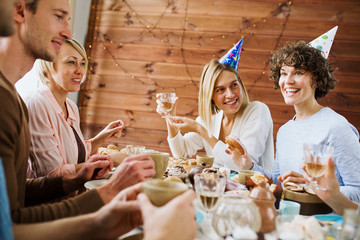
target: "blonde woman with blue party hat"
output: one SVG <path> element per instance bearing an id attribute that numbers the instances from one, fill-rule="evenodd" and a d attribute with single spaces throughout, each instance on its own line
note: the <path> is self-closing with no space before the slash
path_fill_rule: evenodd
<path id="1" fill-rule="evenodd" d="M 219 60 L 213 59 L 204 67 L 200 81 L 198 111 L 200 115 L 195 120 L 185 117 L 175 116 L 175 106 L 170 114 L 174 117 L 165 118 L 166 120 L 168 132 L 168 142 L 172 153 L 174 157 L 190 157 L 196 154 L 198 150 L 205 149 L 207 155 L 214 156 L 214 167 L 225 167 L 233 170 L 237 170 L 241 169 L 231 158 L 226 152 L 227 146 L 224 139 L 229 135 L 239 139 L 244 147 L 245 152 L 243 156 L 254 162 L 266 169 L 271 170 L 274 156 L 273 135 L 273 124 L 269 108 L 263 103 L 256 101 L 250 102 L 245 86 L 240 76 L 237 71 L 243 39 L 241 39 L 226 55 Z M 163 116 L 168 115 L 159 99 L 157 101 L 157 112 Z"/>

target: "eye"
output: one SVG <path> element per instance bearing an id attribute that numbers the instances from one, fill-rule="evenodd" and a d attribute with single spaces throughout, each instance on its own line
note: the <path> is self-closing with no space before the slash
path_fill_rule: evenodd
<path id="1" fill-rule="evenodd" d="M 281 76 L 285 76 L 288 75 L 284 72 L 281 72 L 280 74 Z"/>
<path id="2" fill-rule="evenodd" d="M 296 75 L 300 75 L 298 76 L 303 75 L 303 73 L 299 71 L 298 71 L 294 74 Z"/>
<path id="3" fill-rule="evenodd" d="M 80 65 L 81 67 L 85 67 L 85 62 L 81 62 Z"/>
<path id="4" fill-rule="evenodd" d="M 217 90 L 216 88 L 216 93 L 221 93 L 225 90 L 222 88 L 218 88 Z"/>
<path id="5" fill-rule="evenodd" d="M 73 65 L 74 63 L 75 65 L 75 61 L 71 60 L 66 63 Z"/>
<path id="6" fill-rule="evenodd" d="M 238 83 L 236 82 L 234 82 L 231 86 L 234 88 L 238 87 Z"/>

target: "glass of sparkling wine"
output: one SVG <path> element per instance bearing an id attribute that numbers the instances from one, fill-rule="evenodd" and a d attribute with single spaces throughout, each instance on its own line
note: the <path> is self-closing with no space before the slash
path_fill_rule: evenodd
<path id="1" fill-rule="evenodd" d="M 202 205 L 206 211 L 207 214 L 216 208 L 221 199 L 225 189 L 226 180 L 225 176 L 216 174 L 203 174 L 199 173 L 201 174 L 197 174 L 194 176 L 195 188 L 196 194 L 202 204 Z"/>
<path id="2" fill-rule="evenodd" d="M 171 117 L 170 113 L 173 108 L 174 102 L 175 104 L 176 97 L 176 93 L 160 93 L 156 96 L 158 96 L 160 101 L 162 102 L 164 110 L 169 113 L 165 116 L 162 117 L 164 118 Z"/>
<path id="3" fill-rule="evenodd" d="M 333 155 L 334 149 L 333 147 L 328 145 L 322 144 L 309 144 L 305 143 L 303 146 L 303 158 L 305 162 L 306 170 L 311 177 L 313 177 L 314 180 L 310 183 L 310 187 L 319 190 L 326 190 L 326 188 L 320 187 L 317 182 L 317 178 L 320 177 L 326 172 L 327 168 L 327 162 L 329 157 Z"/>

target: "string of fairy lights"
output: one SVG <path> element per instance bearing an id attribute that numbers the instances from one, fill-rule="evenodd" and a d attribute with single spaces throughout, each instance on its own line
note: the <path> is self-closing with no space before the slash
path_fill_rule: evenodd
<path id="1" fill-rule="evenodd" d="M 188 13 L 189 1 L 191 0 L 187 0 L 184 8 L 183 21 L 183 26 L 181 30 L 181 34 L 171 33 L 167 30 L 164 30 L 158 26 L 164 18 L 165 14 L 169 12 L 177 13 L 178 9 L 175 1 L 171 0 L 167 1 L 163 9 L 163 10 L 154 23 L 149 21 L 135 10 L 129 2 L 129 0 L 114 0 L 108 10 L 113 11 L 117 11 L 126 9 L 128 10 L 124 17 L 129 25 L 134 23 L 134 18 L 136 19 L 137 23 L 141 25 L 143 30 L 141 31 L 137 40 L 131 41 L 131 43 L 141 43 L 144 35 L 149 33 L 153 38 L 159 40 L 165 47 L 179 47 L 181 51 L 182 63 L 185 66 L 186 72 L 190 79 L 189 83 L 182 86 L 174 87 L 174 90 L 186 87 L 190 84 L 192 84 L 197 88 L 196 82 L 191 74 L 184 52 L 184 41 L 186 37 L 186 33 L 194 28 L 189 21 Z M 91 50 L 96 44 L 100 44 L 113 61 L 116 67 L 120 69 L 124 74 L 129 76 L 140 84 L 151 84 L 157 87 L 158 86 L 155 80 L 147 79 L 150 81 L 145 81 L 138 77 L 118 61 L 115 54 L 113 53 L 111 45 L 121 48 L 123 46 L 123 42 L 113 40 L 108 34 L 103 32 L 98 29 L 98 21 L 101 20 L 97 13 L 96 7 L 104 7 L 97 3 L 92 5 L 92 10 L 96 12 L 94 27 L 94 32 L 92 41 L 86 46 Z M 293 2 L 293 0 L 282 2 L 265 17 L 260 20 L 251 22 L 248 18 L 246 26 L 227 33 L 230 36 L 238 36 L 244 39 L 245 46 L 246 44 L 246 40 L 254 36 L 256 34 L 250 29 L 254 29 L 261 24 L 266 24 L 268 19 L 278 16 L 280 14 L 284 14 L 285 18 L 281 24 L 282 26 L 280 33 L 277 38 L 275 44 L 271 53 L 277 48 L 282 37 L 291 13 Z M 96 63 L 92 61 L 91 54 L 88 55 L 89 65 L 88 80 L 90 80 L 93 73 L 94 75 L 94 67 Z M 207 38 L 211 41 L 220 38 L 225 39 L 226 35 L 222 34 L 211 34 L 213 35 L 201 36 L 203 39 Z M 265 63 L 263 68 L 258 77 L 254 80 L 254 84 L 262 78 L 269 63 L 269 59 Z M 170 36 L 177 37 L 180 41 L 180 45 L 177 46 L 171 43 Z M 83 90 L 86 90 L 86 84 L 83 85 Z M 245 29 L 248 33 L 244 34 Z M 251 87 L 246 90 L 251 90 Z M 243 19 L 238 21 L 245 21 Z M 214 53 L 213 57 L 216 57 Z"/>

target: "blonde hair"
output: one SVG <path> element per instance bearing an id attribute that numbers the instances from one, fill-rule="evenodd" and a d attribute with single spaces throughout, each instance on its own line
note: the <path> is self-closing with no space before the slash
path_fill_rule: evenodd
<path id="1" fill-rule="evenodd" d="M 212 100 L 214 88 L 217 79 L 221 72 L 226 71 L 232 72 L 235 76 L 241 86 L 243 99 L 242 100 L 242 104 L 240 108 L 239 112 L 244 110 L 249 103 L 249 99 L 248 94 L 240 76 L 235 69 L 230 66 L 219 63 L 217 59 L 213 59 L 204 67 L 200 81 L 199 94 L 198 99 L 199 97 L 198 110 L 199 114 L 207 129 L 210 137 L 210 131 L 212 128 L 212 116 L 218 112 L 220 112 L 218 108 Z"/>
<path id="2" fill-rule="evenodd" d="M 39 66 L 38 71 L 40 78 L 41 82 L 46 85 L 47 83 L 51 81 L 49 74 L 55 74 L 56 70 L 55 72 L 54 66 L 55 62 L 51 62 L 43 60 L 39 60 Z M 86 70 L 88 66 L 88 61 L 85 49 L 84 48 L 76 39 L 65 40 L 64 44 L 68 44 L 74 48 L 85 60 L 85 64 L 84 69 Z M 86 78 L 86 73 L 85 73 L 81 81 L 81 84 Z"/>

